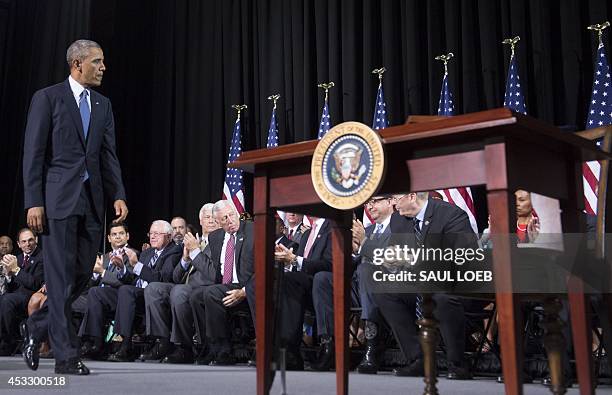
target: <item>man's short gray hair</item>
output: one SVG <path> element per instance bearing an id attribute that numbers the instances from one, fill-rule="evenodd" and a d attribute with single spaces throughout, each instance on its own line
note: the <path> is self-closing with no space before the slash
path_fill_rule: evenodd
<path id="1" fill-rule="evenodd" d="M 97 48 L 101 49 L 100 45 L 94 41 L 84 39 L 80 39 L 72 43 L 68 48 L 66 54 L 66 59 L 69 66 L 70 66 L 74 60 L 84 60 L 88 53 L 91 48 Z"/>
<path id="2" fill-rule="evenodd" d="M 233 205 L 232 205 L 226 200 L 220 200 L 216 202 L 215 202 L 212 209 L 212 213 L 214 218 L 216 218 L 216 216 L 217 212 L 225 208 L 225 207 L 229 207 L 238 215 Z"/>
<path id="3" fill-rule="evenodd" d="M 205 203 L 201 208 L 198 216 L 200 220 L 203 218 L 205 210 L 206 211 L 210 211 L 212 212 L 214 205 L 213 203 Z"/>
<path id="4" fill-rule="evenodd" d="M 152 226 L 157 225 L 162 227 L 164 231 L 164 233 L 171 235 L 173 233 L 173 229 L 170 223 L 164 220 L 156 220 L 150 225 Z"/>
<path id="5" fill-rule="evenodd" d="M 423 200 L 427 200 L 429 197 L 429 192 L 416 192 L 417 199 L 423 201 Z"/>

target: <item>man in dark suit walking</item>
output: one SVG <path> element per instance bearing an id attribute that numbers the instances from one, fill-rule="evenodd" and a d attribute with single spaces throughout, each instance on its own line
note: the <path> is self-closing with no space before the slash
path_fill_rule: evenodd
<path id="1" fill-rule="evenodd" d="M 0 263 L 0 267 L 4 266 L 4 270 L 7 274 L 7 291 L 4 295 L 0 295 L 0 355 L 12 355 L 15 350 L 16 336 L 19 321 L 27 316 L 27 308 L 30 297 L 41 287 L 44 280 L 43 255 L 41 250 L 38 246 L 37 239 L 30 229 L 24 228 L 18 232 L 17 243 L 22 252 L 17 256 L 6 254 Z"/>
<path id="2" fill-rule="evenodd" d="M 400 216 L 392 216 L 390 225 L 392 234 L 389 245 L 407 245 L 414 248 L 456 249 L 461 248 L 477 249 L 477 237 L 471 227 L 467 214 L 458 207 L 437 199 L 429 199 L 427 192 L 410 193 L 398 198 L 397 206 Z M 417 314 L 417 295 L 408 293 L 374 293 L 374 300 L 393 331 L 404 354 L 409 363 L 406 367 L 394 370 L 394 374 L 401 376 L 422 376 L 424 372 L 422 354 L 417 335 L 415 321 Z M 462 360 L 465 349 L 465 323 L 464 306 L 460 298 L 438 293 L 433 295 L 436 305 L 435 315 L 440 323 L 440 331 L 445 344 L 448 363 L 448 379 L 469 379 L 472 375 Z"/>
<path id="3" fill-rule="evenodd" d="M 120 167 L 115 148 L 114 120 L 110 100 L 91 89 L 100 86 L 105 70 L 103 51 L 97 43 L 87 40 L 77 40 L 66 51 L 71 74 L 64 82 L 36 91 L 31 101 L 25 134 L 23 168 L 24 190 L 24 207 L 27 211 L 27 223 L 34 232 L 43 233 L 45 271 L 48 296 L 46 306 L 31 316 L 25 329 L 24 359 L 31 369 L 36 370 L 38 366 L 38 343 L 49 335 L 56 361 L 55 373 L 86 375 L 89 371 L 79 358 L 79 342 L 71 323 L 71 303 L 86 288 L 100 243 L 105 207 L 104 197 L 113 202 L 117 221 L 123 221 L 128 214 Z"/>
<path id="4" fill-rule="evenodd" d="M 199 249 L 197 240 L 189 233 L 185 238 L 185 246 L 189 252 L 191 263 L 211 285 L 204 285 L 193 290 L 190 295 L 189 301 L 192 308 L 197 331 L 203 343 L 205 338 L 209 349 L 210 363 L 214 365 L 230 365 L 235 364 L 230 342 L 231 332 L 227 314 L 230 309 L 247 307 L 245 287 L 253 275 L 253 222 L 240 221 L 238 214 L 230 203 L 222 199 L 213 205 L 213 215 L 221 228 L 212 232 L 208 237 L 209 244 L 202 253 Z M 206 356 L 200 363 L 205 362 Z"/>

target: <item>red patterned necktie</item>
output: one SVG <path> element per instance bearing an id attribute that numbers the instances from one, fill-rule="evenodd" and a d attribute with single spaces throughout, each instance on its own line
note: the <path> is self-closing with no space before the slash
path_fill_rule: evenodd
<path id="1" fill-rule="evenodd" d="M 316 222 L 313 222 L 310 234 L 309 235 L 305 248 L 304 253 L 304 258 L 308 258 L 312 247 L 314 243 L 315 239 L 315 235 L 317 227 L 317 226 Z"/>
<path id="2" fill-rule="evenodd" d="M 289 240 L 293 240 L 293 237 L 294 231 L 292 228 L 289 232 L 288 240 L 289 238 Z"/>
<path id="3" fill-rule="evenodd" d="M 23 266 L 24 269 L 27 269 L 29 267 L 30 261 L 29 263 L 30 257 L 31 256 L 27 255 L 28 254 L 24 255 Z"/>
<path id="4" fill-rule="evenodd" d="M 233 282 L 234 253 L 235 241 L 235 234 L 231 234 L 229 239 L 226 245 L 225 254 L 224 266 L 223 279 L 222 284 L 229 284 Z"/>

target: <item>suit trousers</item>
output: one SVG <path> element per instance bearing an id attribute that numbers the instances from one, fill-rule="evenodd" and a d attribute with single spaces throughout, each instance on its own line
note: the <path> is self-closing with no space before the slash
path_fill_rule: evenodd
<path id="1" fill-rule="evenodd" d="M 277 336 L 280 336 L 280 344 L 295 352 L 299 349 L 302 340 L 304 316 L 306 309 L 313 310 L 312 292 L 313 284 L 313 278 L 304 272 L 286 272 L 283 276 L 281 288 L 280 305 L 280 316 L 278 332 Z"/>
<path id="2" fill-rule="evenodd" d="M 149 284 L 145 290 L 145 307 L 147 335 L 158 337 L 169 338 L 172 343 L 188 346 L 193 346 L 194 327 L 192 310 L 189 300 L 190 295 L 194 287 L 187 284 L 176 284 L 156 282 Z"/>
<path id="3" fill-rule="evenodd" d="M 79 336 L 87 336 L 101 338 L 104 336 L 103 330 L 105 322 L 110 315 L 114 315 L 116 311 L 118 298 L 118 289 L 110 287 L 94 287 L 89 290 L 87 297 L 87 308 L 80 327 Z"/>
<path id="4" fill-rule="evenodd" d="M 144 313 L 144 289 L 131 285 L 123 285 L 118 288 L 117 304 L 115 316 L 115 322 L 114 331 L 119 334 L 124 338 L 132 336 L 134 322 L 136 315 Z"/>
<path id="5" fill-rule="evenodd" d="M 205 327 L 205 334 L 208 339 L 217 340 L 223 340 L 231 338 L 231 330 L 228 318 L 228 311 L 232 309 L 246 308 L 247 303 L 244 301 L 235 306 L 229 307 L 224 306 L 222 300 L 227 295 L 227 291 L 241 288 L 239 284 L 217 284 L 197 288 L 195 292 L 190 295 L 190 303 L 192 307 L 195 320 L 198 326 L 198 331 L 202 342 L 204 340 L 202 328 Z"/>
<path id="6" fill-rule="evenodd" d="M 19 338 L 19 334 L 18 325 L 21 319 L 25 318 L 27 315 L 27 307 L 31 294 L 24 292 L 16 292 L 12 293 L 7 293 L 3 295 L 0 295 L 0 340 L 3 340 L 11 344 Z"/>
<path id="7" fill-rule="evenodd" d="M 404 355 L 409 362 L 422 357 L 422 351 L 419 344 L 416 323 L 416 294 L 382 293 L 373 294 L 375 301 L 379 307 L 380 311 L 389 324 L 397 340 Z M 460 298 L 441 294 L 434 294 L 433 298 L 436 303 L 434 315 L 439 322 L 440 331 L 446 348 L 447 360 L 460 365 L 463 360 L 463 356 L 465 349 L 465 322 L 464 307 Z"/>
<path id="8" fill-rule="evenodd" d="M 317 272 L 313 278 L 312 295 L 317 325 L 317 332 L 319 336 L 327 336 L 332 337 L 334 334 L 334 317 L 333 294 L 333 276 L 332 272 Z M 351 282 L 351 302 L 352 306 L 359 306 L 359 298 L 358 280 L 355 273 Z"/>
<path id="9" fill-rule="evenodd" d="M 79 356 L 79 341 L 72 323 L 72 302 L 86 289 L 95 261 L 96 253 L 101 243 L 101 223 L 93 207 L 91 193 L 88 180 L 83 183 L 77 205 L 72 215 L 64 219 L 47 219 L 46 230 L 42 237 L 45 278 L 48 299 L 43 307 L 28 318 L 28 325 L 31 335 L 40 342 L 46 339 L 48 335 L 54 354 L 56 362 L 63 362 Z"/>

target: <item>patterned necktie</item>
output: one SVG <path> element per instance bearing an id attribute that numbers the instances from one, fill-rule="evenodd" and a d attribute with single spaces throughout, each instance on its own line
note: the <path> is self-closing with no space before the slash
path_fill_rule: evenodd
<path id="1" fill-rule="evenodd" d="M 147 265 L 148 267 L 152 269 L 153 268 L 161 253 L 160 251 L 156 251 L 154 255 L 152 256 Z M 144 288 L 144 285 L 145 281 L 139 278 L 137 281 L 136 286 L 136 287 L 140 288 Z"/>
<path id="2" fill-rule="evenodd" d="M 414 232 L 417 248 L 423 248 L 423 235 L 420 226 L 420 220 L 416 218 L 413 218 Z M 424 319 L 422 309 L 423 298 L 421 294 L 417 294 L 416 299 L 415 310 L 416 318 L 419 320 Z"/>
<path id="3" fill-rule="evenodd" d="M 26 254 L 24 256 L 23 264 L 23 268 L 26 269 L 29 267 L 30 262 L 30 256 Z"/>
<path id="4" fill-rule="evenodd" d="M 231 234 L 226 246 L 225 255 L 224 266 L 223 279 L 222 284 L 229 284 L 233 282 L 233 274 L 234 258 L 235 236 L 234 234 Z"/>
<path id="5" fill-rule="evenodd" d="M 317 223 L 313 221 L 313 224 L 306 244 L 304 252 L 304 257 L 305 259 L 309 257 L 309 254 L 314 243 L 315 239 L 315 235 L 317 227 Z"/>
<path id="6" fill-rule="evenodd" d="M 289 232 L 288 238 L 289 240 L 293 240 L 294 231 L 292 228 Z"/>
<path id="7" fill-rule="evenodd" d="M 79 109 L 81 117 L 84 135 L 85 138 L 87 138 L 90 121 L 90 109 L 87 100 L 88 94 L 88 90 L 84 89 L 80 96 L 79 105 Z"/>

